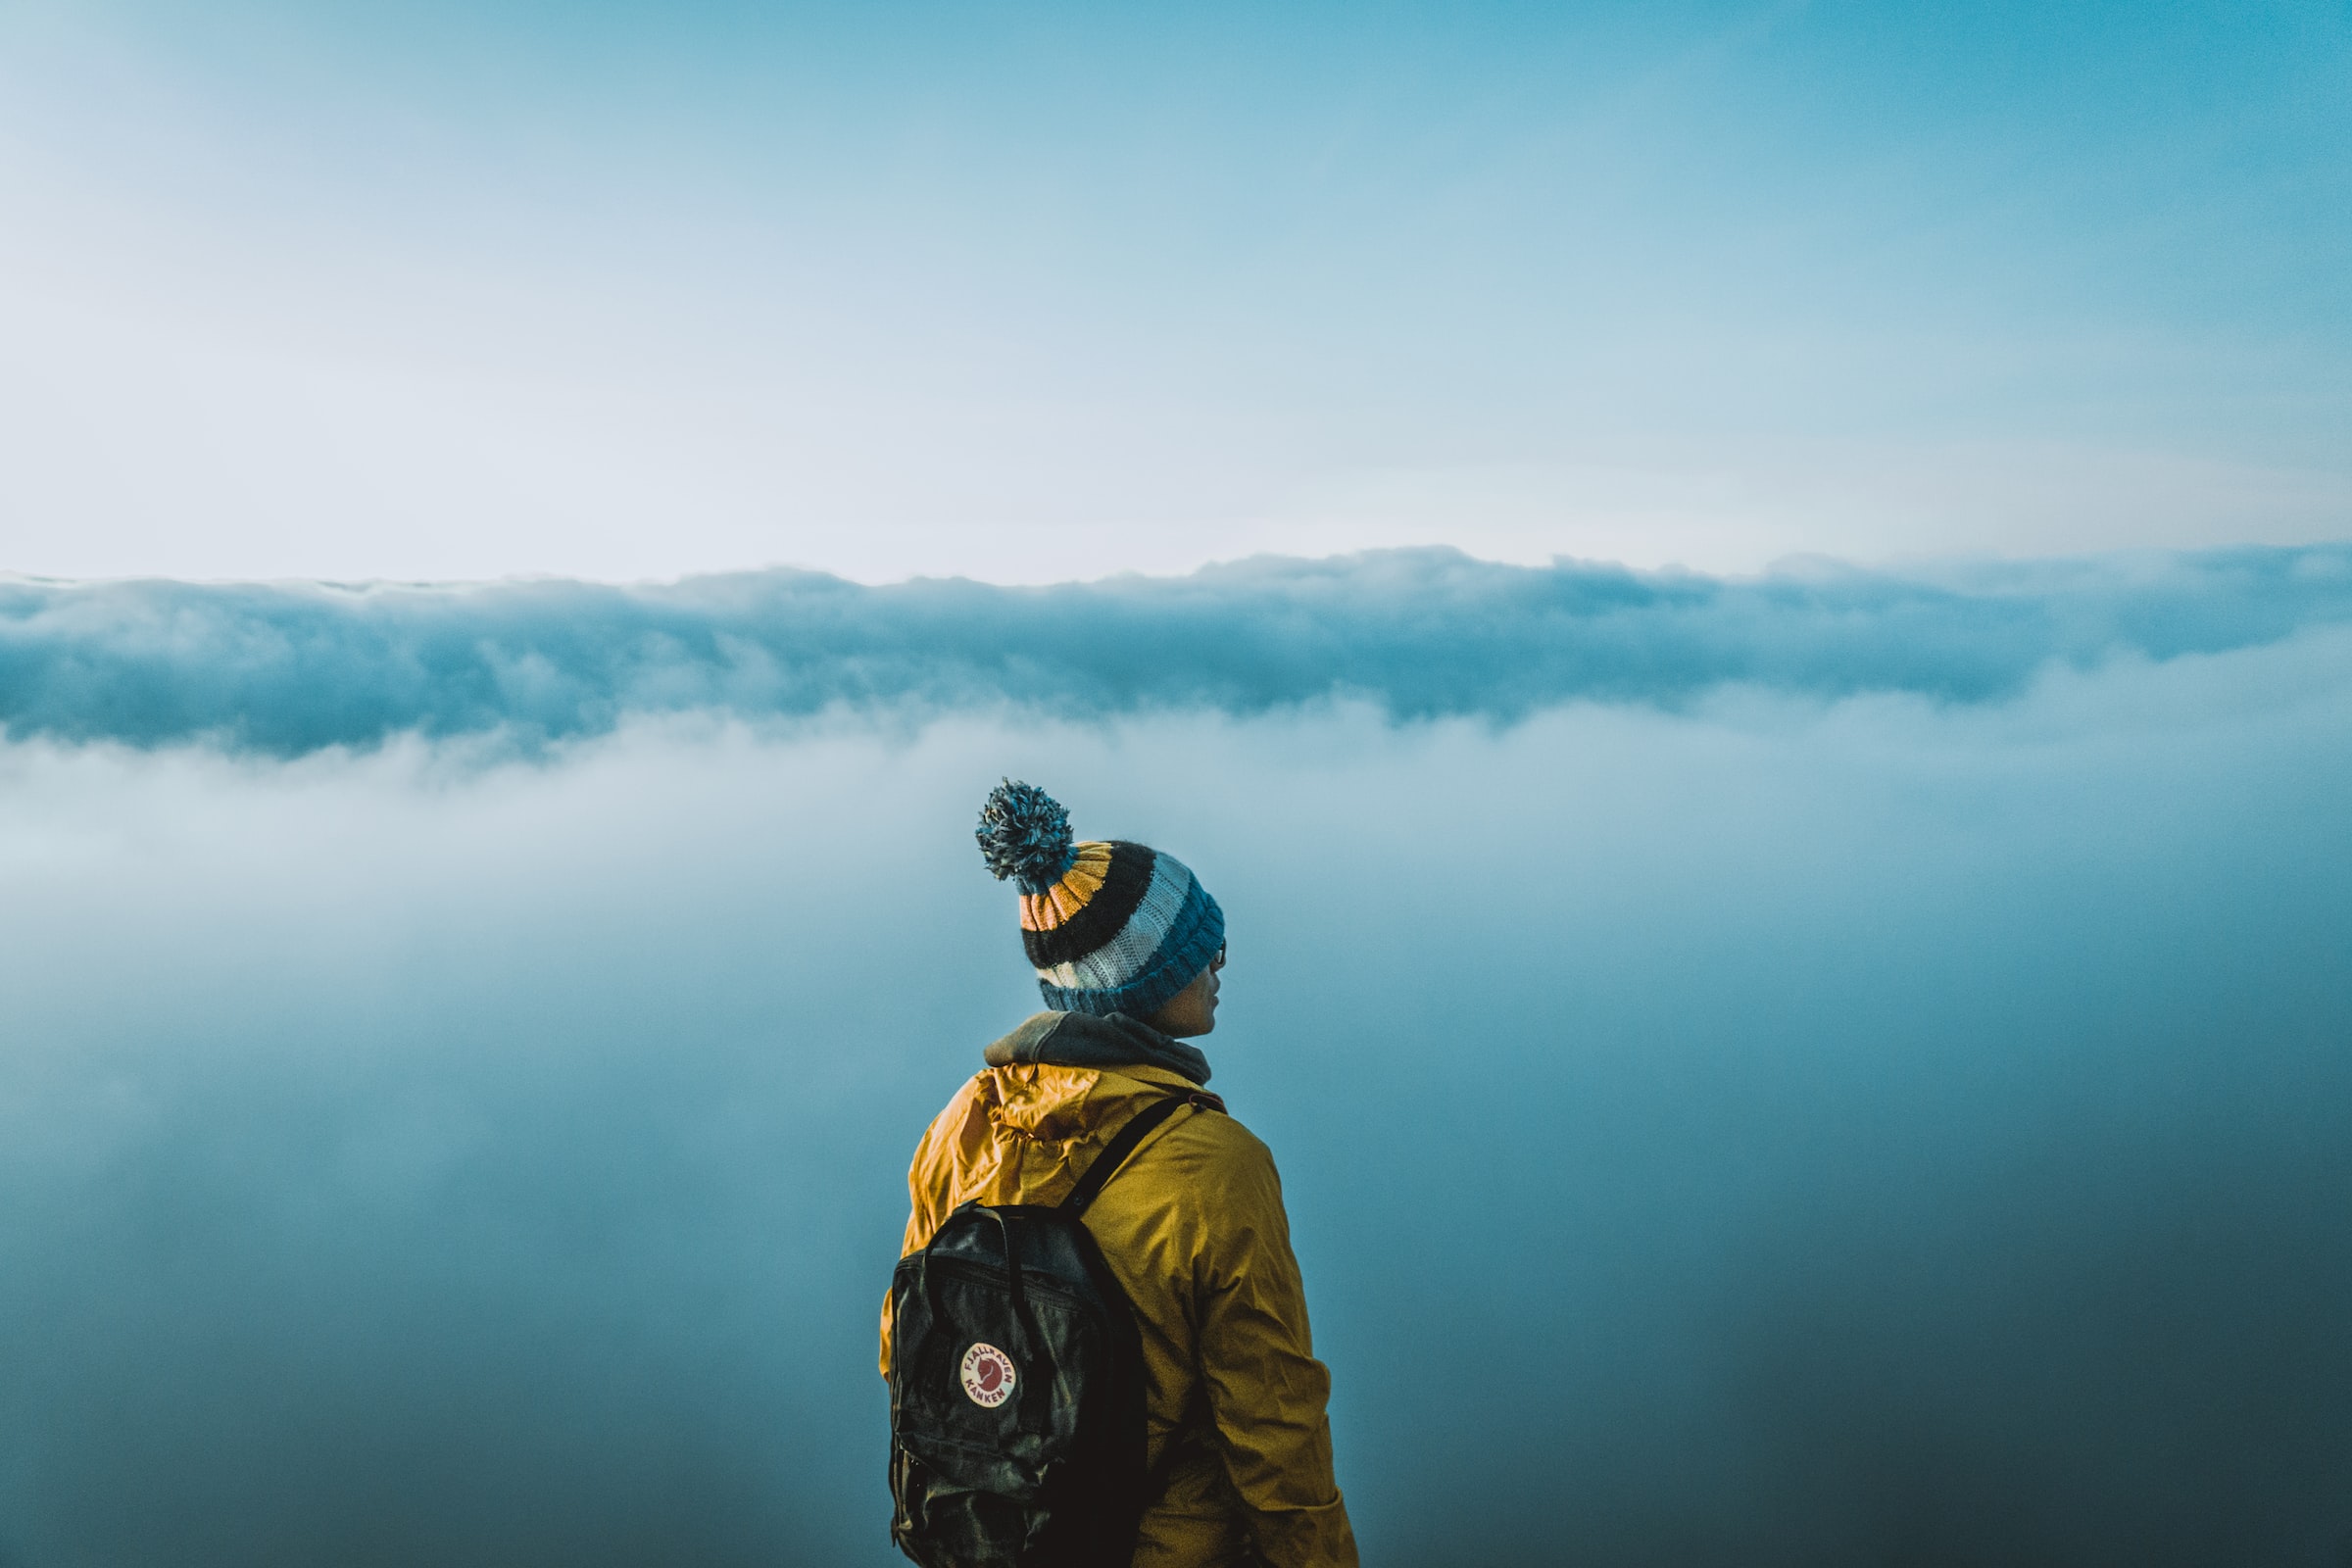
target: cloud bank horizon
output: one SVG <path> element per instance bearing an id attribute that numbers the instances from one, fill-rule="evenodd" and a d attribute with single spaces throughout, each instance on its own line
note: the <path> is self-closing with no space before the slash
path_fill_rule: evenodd
<path id="1" fill-rule="evenodd" d="M 1875 693 L 1973 705 L 2015 697 L 2044 670 L 2245 650 L 2352 621 L 2352 546 L 2325 545 L 1962 564 L 1898 573 L 1815 563 L 1742 580 L 1564 561 L 1544 568 L 1486 563 L 1442 547 L 1314 559 L 1259 558 L 1167 578 L 1124 576 L 1046 587 L 1001 587 L 958 577 L 867 587 L 822 573 L 773 569 L 633 587 L 560 580 L 469 585 L 204 584 L 155 580 L 0 583 L 0 724 L 11 739 L 153 747 L 195 745 L 275 758 L 378 746 L 409 733 L 433 741 L 487 737 L 528 749 L 606 734 L 632 718 L 701 711 L 760 723 L 840 711 L 916 714 L 1007 706 L 1067 718 L 1205 709 L 1243 716 L 1335 702 L 1364 702 L 1396 721 L 1467 715 L 1507 722 L 1547 707 L 1583 702 L 1674 708 L 1739 686 L 1822 702 Z"/>

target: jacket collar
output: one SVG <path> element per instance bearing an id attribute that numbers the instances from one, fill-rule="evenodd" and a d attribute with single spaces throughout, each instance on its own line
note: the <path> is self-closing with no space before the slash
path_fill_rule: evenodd
<path id="1" fill-rule="evenodd" d="M 1042 1011 L 1031 1016 L 1010 1033 L 985 1048 L 984 1059 L 990 1067 L 1034 1063 L 1075 1067 L 1105 1068 L 1140 1065 L 1169 1070 L 1200 1086 L 1211 1077 L 1207 1058 L 1196 1048 L 1118 1011 L 1102 1016 L 1075 1012 Z"/>

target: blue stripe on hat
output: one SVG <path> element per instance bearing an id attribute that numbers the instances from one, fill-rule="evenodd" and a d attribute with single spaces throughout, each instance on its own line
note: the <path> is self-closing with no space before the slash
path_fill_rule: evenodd
<path id="1" fill-rule="evenodd" d="M 1040 979 L 1040 990 L 1049 1008 L 1103 1015 L 1117 1011 L 1142 1020 L 1158 1011 L 1207 967 L 1226 939 L 1222 909 L 1195 877 L 1168 933 L 1131 981 L 1111 989 L 1067 988 Z"/>

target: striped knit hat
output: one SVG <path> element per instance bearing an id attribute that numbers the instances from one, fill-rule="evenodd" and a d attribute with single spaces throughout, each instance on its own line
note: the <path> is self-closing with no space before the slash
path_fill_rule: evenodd
<path id="1" fill-rule="evenodd" d="M 1019 888 L 1023 943 L 1050 1009 L 1149 1019 L 1212 963 L 1225 941 L 1222 909 L 1180 861 L 1141 845 L 1119 841 L 1074 843 L 1065 808 L 1034 786 L 1005 779 L 989 797 L 980 815 L 977 837 L 984 858 L 997 879 L 1012 879 Z"/>

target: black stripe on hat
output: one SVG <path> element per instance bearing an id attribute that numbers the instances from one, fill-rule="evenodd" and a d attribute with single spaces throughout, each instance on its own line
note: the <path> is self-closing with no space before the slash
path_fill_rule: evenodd
<path id="1" fill-rule="evenodd" d="M 1046 931 L 1023 930 L 1024 948 L 1034 967 L 1044 968 L 1084 957 L 1109 943 L 1128 922 L 1150 887 L 1156 860 L 1155 853 L 1147 846 L 1110 840 L 1111 858 L 1102 885 L 1078 913 L 1058 927 Z"/>

